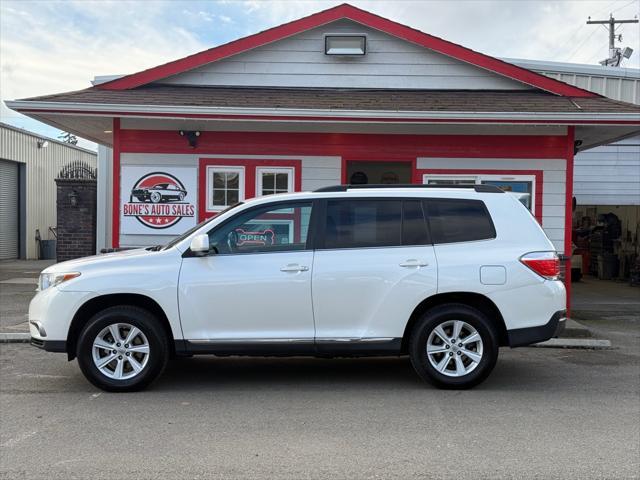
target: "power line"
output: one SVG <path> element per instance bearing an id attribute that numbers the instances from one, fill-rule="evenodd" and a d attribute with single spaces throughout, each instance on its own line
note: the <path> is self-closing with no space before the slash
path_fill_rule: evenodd
<path id="1" fill-rule="evenodd" d="M 636 0 L 631 0 L 631 1 L 624 5 L 613 10 L 611 13 L 614 13 L 622 9 L 627 7 L 628 6 L 639 2 Z"/>
<path id="2" fill-rule="evenodd" d="M 586 37 L 574 50 L 572 54 L 568 57 L 567 62 L 571 60 L 575 55 L 589 39 L 591 39 L 596 32 L 596 30 L 593 30 L 591 34 Z"/>

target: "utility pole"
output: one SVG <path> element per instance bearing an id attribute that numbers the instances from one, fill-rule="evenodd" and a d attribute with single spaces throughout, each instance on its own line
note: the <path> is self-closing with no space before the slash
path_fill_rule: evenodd
<path id="1" fill-rule="evenodd" d="M 633 49 L 626 47 L 622 49 L 615 46 L 616 37 L 619 42 L 622 41 L 622 34 L 617 35 L 615 34 L 616 24 L 638 23 L 639 22 L 638 18 L 625 20 L 617 20 L 610 14 L 609 20 L 591 20 L 591 17 L 588 18 L 587 24 L 593 24 L 608 25 L 609 39 L 609 58 L 600 61 L 600 65 L 619 67 L 623 58 L 629 58 L 633 52 Z"/>

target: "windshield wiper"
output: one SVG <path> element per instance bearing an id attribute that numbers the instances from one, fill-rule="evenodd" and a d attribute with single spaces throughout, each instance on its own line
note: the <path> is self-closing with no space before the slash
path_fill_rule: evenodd
<path id="1" fill-rule="evenodd" d="M 144 250 L 151 251 L 158 251 L 164 246 L 162 245 L 157 245 L 155 246 L 148 247 Z"/>

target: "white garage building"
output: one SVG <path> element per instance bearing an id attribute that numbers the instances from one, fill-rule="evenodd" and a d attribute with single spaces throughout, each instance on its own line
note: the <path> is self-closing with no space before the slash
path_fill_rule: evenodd
<path id="1" fill-rule="evenodd" d="M 64 167 L 74 162 L 83 162 L 90 168 L 96 168 L 96 152 L 35 134 L 0 122 L 0 260 L 21 258 L 36 259 L 39 254 L 35 231 L 38 231 L 42 239 L 53 239 L 53 233 L 48 229 L 56 227 L 56 188 L 55 179 Z"/>

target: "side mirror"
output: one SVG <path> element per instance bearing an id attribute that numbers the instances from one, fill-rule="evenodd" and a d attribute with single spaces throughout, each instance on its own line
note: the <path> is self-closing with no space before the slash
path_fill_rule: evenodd
<path id="1" fill-rule="evenodd" d="M 194 236 L 190 244 L 190 249 L 192 253 L 196 256 L 203 256 L 208 254 L 210 249 L 209 242 L 209 238 L 207 234 L 201 234 Z"/>

